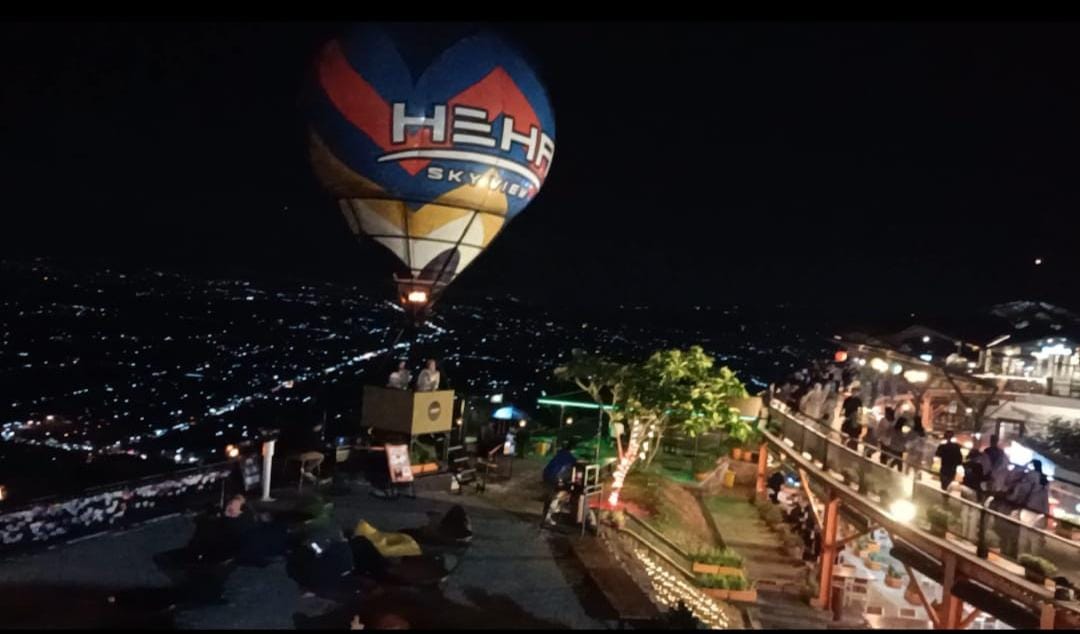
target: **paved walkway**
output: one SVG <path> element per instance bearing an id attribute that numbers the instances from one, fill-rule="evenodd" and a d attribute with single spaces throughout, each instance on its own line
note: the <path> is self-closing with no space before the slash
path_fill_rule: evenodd
<path id="1" fill-rule="evenodd" d="M 223 602 L 191 604 L 174 597 L 171 580 L 154 564 L 153 555 L 183 546 L 194 532 L 190 517 L 177 516 L 125 532 L 105 535 L 4 561 L 0 567 L 0 619 L 10 626 L 105 628 L 109 627 L 291 629 L 303 624 L 294 618 L 298 613 L 315 619 L 309 625 L 343 630 L 355 608 L 304 595 L 280 559 L 264 568 L 238 567 L 225 580 Z M 440 588 L 422 591 L 389 589 L 381 596 L 367 600 L 404 615 L 416 628 L 475 629 L 495 628 L 602 629 L 604 621 L 591 615 L 594 598 L 580 566 L 563 537 L 538 528 L 540 502 L 534 502 L 536 519 L 497 507 L 498 495 L 423 493 L 416 499 L 381 500 L 370 496 L 366 487 L 355 486 L 352 494 L 333 497 L 335 517 L 343 527 L 351 527 L 362 517 L 383 531 L 423 525 L 432 513 L 442 514 L 454 504 L 464 505 L 472 523 L 475 539 L 460 564 Z"/>

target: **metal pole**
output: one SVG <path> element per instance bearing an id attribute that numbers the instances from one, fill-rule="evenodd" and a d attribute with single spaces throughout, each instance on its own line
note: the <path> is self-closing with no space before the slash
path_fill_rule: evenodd
<path id="1" fill-rule="evenodd" d="M 599 410 L 596 440 L 595 459 L 594 463 L 599 465 L 600 449 L 601 435 L 604 411 L 602 405 Z"/>
<path id="2" fill-rule="evenodd" d="M 262 501 L 266 502 L 273 501 L 270 496 L 271 484 L 271 470 L 276 440 L 271 439 L 264 442 L 262 446 L 263 463 L 262 486 Z"/>

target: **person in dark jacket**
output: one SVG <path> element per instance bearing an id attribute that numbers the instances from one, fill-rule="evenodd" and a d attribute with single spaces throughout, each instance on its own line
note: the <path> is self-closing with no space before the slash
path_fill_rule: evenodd
<path id="1" fill-rule="evenodd" d="M 981 453 L 977 447 L 973 447 L 969 452 L 963 465 L 964 473 L 962 484 L 969 489 L 974 490 L 977 501 L 982 502 L 983 498 L 983 489 L 982 485 L 985 477 L 983 470 Z"/>
<path id="2" fill-rule="evenodd" d="M 956 468 L 963 462 L 963 458 L 961 449 L 954 439 L 952 430 L 947 430 L 944 435 L 944 442 L 940 444 L 936 450 L 935 454 L 940 460 L 941 467 L 940 472 L 941 489 L 945 491 L 955 478 Z"/>

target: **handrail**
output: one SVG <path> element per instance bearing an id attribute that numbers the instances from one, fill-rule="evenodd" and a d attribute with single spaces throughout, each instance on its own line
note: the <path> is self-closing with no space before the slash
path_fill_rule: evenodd
<path id="1" fill-rule="evenodd" d="M 688 560 L 693 561 L 693 557 L 646 522 L 628 511 L 624 511 L 625 515 L 637 524 L 642 526 L 654 536 L 661 540 L 667 546 L 679 554 L 687 558 Z"/>
<path id="2" fill-rule="evenodd" d="M 966 499 L 948 494 L 922 482 L 914 481 L 915 486 L 921 485 L 943 495 L 948 495 L 950 503 L 954 501 L 974 509 L 981 513 L 986 513 L 997 518 L 1001 521 L 1018 526 L 1022 530 L 1033 531 L 1037 534 L 1069 548 L 1077 550 L 1080 556 L 1080 544 L 1044 529 L 1027 525 L 1012 517 Z M 808 432 L 816 435 L 834 447 L 846 451 L 863 462 L 874 462 L 858 451 L 849 448 L 842 443 L 834 441 L 817 431 L 808 427 L 794 415 L 771 407 L 770 410 L 787 417 Z M 963 540 L 968 543 L 973 543 L 968 540 Z"/>
<path id="3" fill-rule="evenodd" d="M 785 411 L 778 409 L 774 405 L 770 405 L 770 409 L 785 415 L 799 422 L 803 420 L 812 422 L 816 425 L 825 429 L 829 435 L 844 438 L 844 434 L 834 429 L 823 421 L 812 418 L 786 405 L 783 406 L 792 411 Z M 880 451 L 890 458 L 900 460 L 906 468 L 936 477 L 940 475 L 931 470 L 913 463 L 879 446 L 874 449 Z M 1076 493 L 1080 496 L 1080 483 L 1055 476 L 1048 478 L 1051 484 L 1056 483 L 1072 486 L 1078 489 Z M 870 446 L 860 438 L 858 442 L 864 447 Z M 935 436 L 931 432 L 927 432 L 929 436 Z M 1013 466 L 1017 463 L 1009 463 Z"/>
<path id="4" fill-rule="evenodd" d="M 10 508 L 0 507 L 0 516 L 24 511 L 38 506 L 59 504 L 116 489 L 141 486 L 159 480 L 178 478 L 197 473 L 219 469 L 239 459 L 231 459 L 215 463 L 203 464 L 174 471 L 155 473 L 128 480 L 122 480 L 100 485 L 93 486 L 76 493 L 45 496 L 32 499 Z"/>

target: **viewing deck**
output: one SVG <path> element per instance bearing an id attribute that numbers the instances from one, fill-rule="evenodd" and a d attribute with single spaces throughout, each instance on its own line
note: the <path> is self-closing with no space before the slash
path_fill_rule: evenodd
<path id="1" fill-rule="evenodd" d="M 765 436 L 769 449 L 798 470 L 818 499 L 858 526 L 885 528 L 898 546 L 896 558 L 949 587 L 955 595 L 984 612 L 990 613 L 1015 627 L 1069 629 L 1080 627 L 1080 602 L 1055 600 L 1052 588 L 1028 580 L 1017 560 L 1020 554 L 1029 553 L 1046 558 L 1058 566 L 1058 574 L 1080 581 L 1080 543 L 1024 524 L 1014 518 L 990 510 L 968 500 L 941 491 L 937 478 L 925 471 L 918 478 L 887 467 L 840 443 L 840 435 L 805 417 L 772 408 Z M 927 508 L 940 505 L 958 518 L 953 531 L 945 535 L 933 534 L 926 519 Z M 984 558 L 976 555 L 981 514 L 985 526 L 995 531 L 1000 541 L 1000 554 Z M 906 522 L 895 518 L 890 508 L 891 501 L 907 498 L 916 505 L 917 518 Z M 844 484 L 841 473 L 852 470 L 859 474 L 858 484 Z M 818 508 L 823 517 L 830 511 Z"/>

